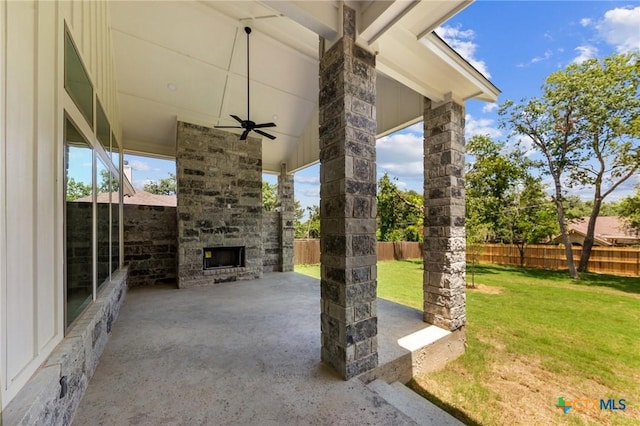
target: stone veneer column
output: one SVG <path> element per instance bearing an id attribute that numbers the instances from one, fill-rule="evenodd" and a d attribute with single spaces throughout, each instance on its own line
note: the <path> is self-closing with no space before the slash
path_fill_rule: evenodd
<path id="1" fill-rule="evenodd" d="M 281 164 L 281 172 L 278 178 L 278 205 L 280 209 L 280 263 L 282 272 L 290 272 L 294 270 L 294 218 L 295 214 L 294 195 L 294 176 L 287 174 L 286 163 Z"/>
<path id="2" fill-rule="evenodd" d="M 355 44 L 355 11 L 344 6 L 344 36 L 325 52 L 320 61 L 320 167 L 321 259 L 321 310 L 322 360 L 330 365 L 347 380 L 377 366 L 376 265 L 376 180 L 375 147 L 376 122 L 375 115 L 375 56 Z"/>
<path id="3" fill-rule="evenodd" d="M 424 99 L 424 195 L 425 217 L 423 254 L 424 266 L 424 321 L 452 331 L 464 326 L 466 317 L 465 296 L 465 217 L 464 182 L 465 146 L 464 134 L 465 118 L 464 106 L 449 99 L 435 108 L 430 99 Z"/>

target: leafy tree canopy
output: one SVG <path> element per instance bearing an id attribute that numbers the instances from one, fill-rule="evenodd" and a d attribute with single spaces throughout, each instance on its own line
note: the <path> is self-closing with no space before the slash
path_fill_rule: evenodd
<path id="1" fill-rule="evenodd" d="M 591 191 L 593 203 L 589 223 L 578 270 L 585 270 L 594 240 L 595 220 L 599 214 L 604 199 L 640 168 L 640 96 L 638 90 L 640 83 L 640 54 L 636 52 L 628 54 L 615 54 L 600 60 L 591 59 L 578 64 L 571 64 L 564 69 L 550 74 L 542 85 L 542 96 L 518 102 L 508 101 L 500 107 L 503 125 L 511 128 L 516 135 L 523 136 L 543 158 L 541 169 L 552 177 L 554 185 L 554 201 L 557 209 L 558 223 L 564 241 L 568 267 L 572 277 L 577 278 L 578 274 L 573 261 L 573 255 L 567 231 L 565 209 L 563 203 L 567 188 L 576 187 Z"/>
<path id="2" fill-rule="evenodd" d="M 423 221 L 423 196 L 415 191 L 411 190 L 406 191 L 400 190 L 395 182 L 397 178 L 390 178 L 386 172 L 378 181 L 377 207 L 378 219 L 378 239 L 381 241 L 420 241 L 422 237 Z"/>
<path id="3" fill-rule="evenodd" d="M 176 177 L 174 173 L 169 173 L 169 177 L 149 182 L 144 185 L 143 190 L 147 192 L 159 195 L 176 195 Z"/>

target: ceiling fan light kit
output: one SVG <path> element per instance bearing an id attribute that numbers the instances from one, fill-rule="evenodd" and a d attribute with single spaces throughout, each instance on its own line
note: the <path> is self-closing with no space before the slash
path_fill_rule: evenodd
<path id="1" fill-rule="evenodd" d="M 250 71 L 249 64 L 250 52 L 249 37 L 252 29 L 248 26 L 243 29 L 247 35 L 247 119 L 243 120 L 236 115 L 231 114 L 230 116 L 240 124 L 239 126 L 214 126 L 214 128 L 223 129 L 230 129 L 234 128 L 239 129 L 244 129 L 240 137 L 240 140 L 246 140 L 250 132 L 252 131 L 260 135 L 273 140 L 276 137 L 261 130 L 263 128 L 276 127 L 276 124 L 272 122 L 258 124 L 250 120 Z"/>

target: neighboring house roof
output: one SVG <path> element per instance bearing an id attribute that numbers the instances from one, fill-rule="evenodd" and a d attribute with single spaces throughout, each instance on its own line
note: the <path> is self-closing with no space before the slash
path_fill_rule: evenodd
<path id="1" fill-rule="evenodd" d="M 143 205 L 158 206 L 177 207 L 177 199 L 176 195 L 160 195 L 151 193 L 141 190 L 136 190 L 135 194 L 131 196 L 124 196 L 124 204 L 129 205 Z M 109 203 L 109 196 L 116 197 L 118 193 L 114 192 L 112 193 L 101 193 L 97 195 L 97 203 Z M 78 202 L 92 202 L 92 197 L 88 196 L 74 200 Z"/>
<path id="2" fill-rule="evenodd" d="M 625 244 L 634 244 L 640 242 L 640 235 L 634 230 L 626 225 L 623 219 L 617 216 L 601 216 L 596 219 L 594 235 L 595 244 L 606 246 Z M 586 237 L 589 217 L 581 217 L 568 224 L 568 233 Z M 553 238 L 553 242 L 561 242 L 561 236 L 557 236 Z"/>

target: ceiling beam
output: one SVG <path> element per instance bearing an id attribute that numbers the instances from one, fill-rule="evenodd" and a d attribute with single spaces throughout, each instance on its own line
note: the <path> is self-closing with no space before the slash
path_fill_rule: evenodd
<path id="1" fill-rule="evenodd" d="M 359 36 L 369 44 L 373 43 L 398 21 L 408 13 L 408 12 L 421 2 L 417 0 L 387 0 L 383 1 L 374 1 L 370 3 L 368 7 L 361 11 L 358 22 Z"/>
<path id="2" fill-rule="evenodd" d="M 340 24 L 339 5 L 336 1 L 292 1 L 270 0 L 263 0 L 262 3 L 270 8 L 279 12 L 322 37 L 328 40 L 332 40 L 338 37 Z"/>

